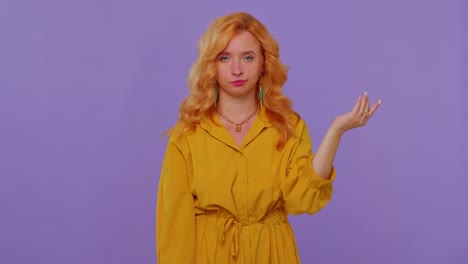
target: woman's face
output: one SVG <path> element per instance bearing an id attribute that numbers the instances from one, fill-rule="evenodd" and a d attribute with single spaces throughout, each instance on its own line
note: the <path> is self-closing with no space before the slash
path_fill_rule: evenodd
<path id="1" fill-rule="evenodd" d="M 216 79 L 218 83 L 220 98 L 220 100 L 240 99 L 251 100 L 255 100 L 256 96 L 255 95 L 257 83 L 258 80 L 263 71 L 264 59 L 259 41 L 250 33 L 246 31 L 241 31 L 232 38 L 225 49 L 218 55 L 217 62 L 217 74 Z"/>

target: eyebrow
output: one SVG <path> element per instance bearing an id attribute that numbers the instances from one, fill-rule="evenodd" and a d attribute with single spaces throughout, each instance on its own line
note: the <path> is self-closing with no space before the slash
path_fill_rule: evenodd
<path id="1" fill-rule="evenodd" d="M 249 51 L 242 52 L 242 54 L 251 54 L 256 55 L 256 52 L 252 51 L 249 50 Z M 222 52 L 217 56 L 222 55 L 229 55 L 232 53 L 226 52 Z"/>

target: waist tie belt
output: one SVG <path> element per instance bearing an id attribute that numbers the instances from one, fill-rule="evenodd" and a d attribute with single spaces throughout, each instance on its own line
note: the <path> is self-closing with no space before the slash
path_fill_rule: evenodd
<path id="1" fill-rule="evenodd" d="M 224 218 L 224 220 L 222 224 L 221 225 L 221 231 L 220 229 L 221 235 L 220 240 L 224 242 L 226 235 L 227 231 L 232 228 L 234 228 L 234 234 L 232 235 L 231 242 L 231 254 L 232 256 L 236 256 L 238 255 L 239 247 L 239 240 L 240 230 L 242 226 L 242 224 L 238 221 L 233 218 Z"/>
<path id="2" fill-rule="evenodd" d="M 244 223 L 239 221 L 231 215 L 229 216 L 225 215 L 219 211 L 217 215 L 218 219 L 218 225 L 220 233 L 220 237 L 221 243 L 224 243 L 229 230 L 234 230 L 230 238 L 231 242 L 231 246 L 230 250 L 233 257 L 237 256 L 239 251 L 239 246 L 240 232 L 242 227 L 257 224 L 267 224 L 273 226 L 279 224 L 283 222 L 287 219 L 287 215 L 285 211 L 281 208 L 273 211 L 266 215 L 260 220 L 256 222 L 250 222 Z"/>

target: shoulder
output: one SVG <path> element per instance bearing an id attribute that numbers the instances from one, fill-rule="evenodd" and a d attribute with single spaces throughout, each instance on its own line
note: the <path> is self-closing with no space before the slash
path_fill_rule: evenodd
<path id="1" fill-rule="evenodd" d="M 176 124 L 168 131 L 169 140 L 168 144 L 176 146 L 177 148 L 184 147 L 184 145 L 187 145 L 187 133 L 189 133 L 189 129 L 187 125 L 184 125 L 180 120 L 176 122 Z"/>
<path id="2" fill-rule="evenodd" d="M 292 127 L 296 132 L 300 132 L 301 131 L 306 127 L 306 123 L 305 122 L 297 112 L 294 111 L 289 114 L 289 120 Z"/>
<path id="3" fill-rule="evenodd" d="M 189 125 L 179 120 L 173 127 L 170 132 L 169 143 L 174 144 L 178 146 L 190 145 L 190 142 L 196 141 L 203 135 L 205 130 L 210 128 L 210 126 L 213 126 L 210 121 L 206 120 L 202 120 L 201 122 L 195 122 Z"/>

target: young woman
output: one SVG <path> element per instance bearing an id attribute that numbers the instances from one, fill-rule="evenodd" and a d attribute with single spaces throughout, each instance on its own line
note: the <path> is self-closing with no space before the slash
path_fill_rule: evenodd
<path id="1" fill-rule="evenodd" d="M 332 183 L 335 177 L 333 162 L 342 135 L 348 130 L 365 125 L 380 105 L 380 100 L 371 107 L 366 93 L 359 98 L 351 111 L 335 118 L 315 154 L 312 153 L 312 144 L 306 124 L 292 108 L 290 100 L 282 94 L 282 88 L 287 78 L 287 68 L 280 62 L 278 44 L 260 22 L 247 13 L 234 13 L 216 19 L 201 38 L 198 58 L 191 70 L 188 83 L 191 92 L 181 104 L 179 120 L 172 130 L 163 163 L 159 186 L 157 209 L 157 255 L 159 263 L 300 263 L 293 232 L 287 218 L 288 214 L 315 213 L 327 204 L 332 194 Z"/>

